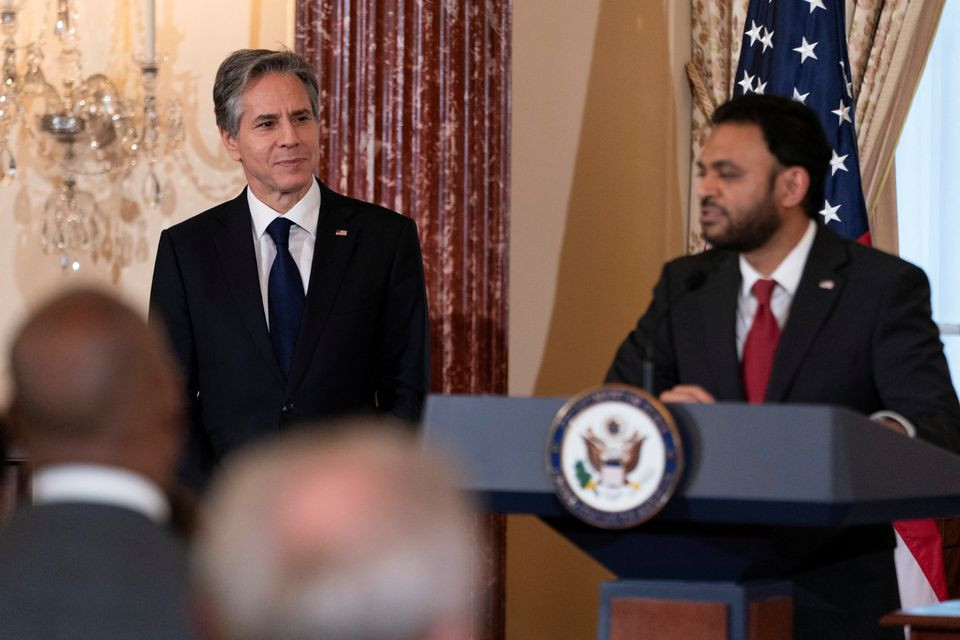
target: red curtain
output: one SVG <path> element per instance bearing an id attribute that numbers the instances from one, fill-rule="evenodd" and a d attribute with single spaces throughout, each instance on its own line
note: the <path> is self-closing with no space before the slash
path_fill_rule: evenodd
<path id="1" fill-rule="evenodd" d="M 413 218 L 419 226 L 430 309 L 432 386 L 436 393 L 504 394 L 507 390 L 507 258 L 509 171 L 511 0 L 297 0 L 296 51 L 316 68 L 320 85 L 321 156 L 318 177 L 339 192 L 386 206 Z M 479 524 L 491 542 L 478 573 L 489 577 L 489 605 L 483 615 L 479 638 L 494 640 L 504 637 L 504 518 L 488 517 Z"/>
<path id="2" fill-rule="evenodd" d="M 415 219 L 420 231 L 430 308 L 433 390 L 448 393 L 505 393 L 507 386 L 506 306 L 507 228 L 509 182 L 511 0 L 298 0 L 296 50 L 315 66 L 320 84 L 321 155 L 319 177 L 337 191 L 391 208 Z"/>

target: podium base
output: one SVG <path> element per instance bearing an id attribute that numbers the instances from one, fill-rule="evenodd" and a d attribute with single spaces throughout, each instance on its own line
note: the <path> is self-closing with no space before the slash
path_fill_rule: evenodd
<path id="1" fill-rule="evenodd" d="M 703 640 L 790 640 L 792 636 L 792 597 L 789 583 L 767 581 L 754 583 L 625 580 L 602 583 L 597 640 L 673 640 L 696 638 Z"/>

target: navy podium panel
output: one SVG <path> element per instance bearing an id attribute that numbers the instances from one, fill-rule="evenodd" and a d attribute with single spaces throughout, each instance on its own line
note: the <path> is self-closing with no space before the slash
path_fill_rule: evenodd
<path id="1" fill-rule="evenodd" d="M 546 441 L 554 415 L 567 399 L 432 395 L 428 398 L 421 435 L 428 444 L 447 450 L 460 460 L 464 488 L 481 496 L 489 512 L 537 514 L 619 576 L 707 580 L 738 580 L 781 576 L 806 549 L 838 535 L 857 537 L 862 526 L 865 544 L 876 538 L 877 525 L 902 519 L 960 515 L 960 456 L 894 433 L 847 409 L 814 405 L 670 405 L 686 451 L 686 469 L 676 493 L 661 513 L 649 522 L 624 532 L 592 528 L 571 517 L 556 498 L 547 473 Z"/>

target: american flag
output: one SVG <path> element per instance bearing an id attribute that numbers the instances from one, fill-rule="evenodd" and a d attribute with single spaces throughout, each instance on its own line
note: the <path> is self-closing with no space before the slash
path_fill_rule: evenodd
<path id="1" fill-rule="evenodd" d="M 861 184 L 855 129 L 854 100 L 845 33 L 844 0 L 751 0 L 746 18 L 740 58 L 736 74 L 734 96 L 751 92 L 772 94 L 790 97 L 811 107 L 819 116 L 832 150 L 830 170 L 825 187 L 825 200 L 819 213 L 829 228 L 848 238 L 870 245 L 870 233 Z"/>

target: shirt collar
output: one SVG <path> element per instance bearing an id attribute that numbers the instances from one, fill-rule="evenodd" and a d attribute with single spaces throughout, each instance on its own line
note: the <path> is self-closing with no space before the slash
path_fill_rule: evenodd
<path id="1" fill-rule="evenodd" d="M 131 470 L 95 464 L 63 464 L 39 468 L 33 476 L 32 483 L 33 502 L 37 504 L 65 502 L 79 502 L 101 504 L 129 509 L 142 514 L 159 524 L 168 520 L 170 513 L 169 503 L 160 488 L 147 478 Z"/>
<path id="2" fill-rule="evenodd" d="M 816 223 L 810 219 L 807 228 L 800 240 L 782 261 L 769 277 L 785 290 L 792 297 L 795 293 L 798 286 L 816 234 Z M 741 296 L 748 296 L 755 282 L 759 279 L 766 277 L 753 268 L 742 254 L 739 255 L 739 262 L 741 277 Z"/>
<path id="3" fill-rule="evenodd" d="M 248 186 L 247 191 L 247 199 L 256 237 L 260 238 L 265 232 L 267 227 L 275 218 L 282 215 L 313 236 L 315 236 L 321 199 L 321 193 L 318 182 L 314 179 L 311 186 L 303 197 L 288 211 L 284 214 L 280 214 L 257 198 Z"/>

